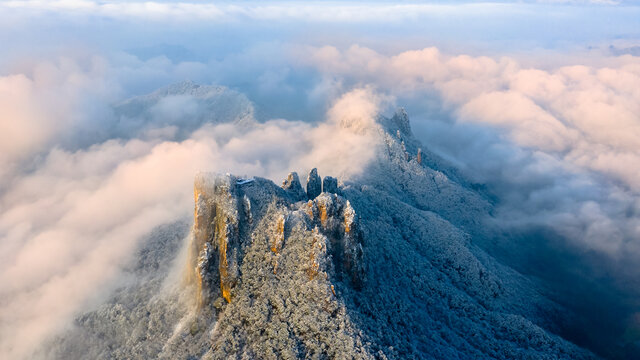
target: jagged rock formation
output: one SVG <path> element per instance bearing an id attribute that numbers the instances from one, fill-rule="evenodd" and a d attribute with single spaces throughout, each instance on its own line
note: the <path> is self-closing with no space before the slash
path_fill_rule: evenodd
<path id="1" fill-rule="evenodd" d="M 215 340 L 209 356 L 217 358 L 230 354 L 244 354 L 254 358 L 298 357 L 306 353 L 332 357 L 347 353 L 366 355 L 355 331 L 338 299 L 334 282 L 343 282 L 356 291 L 362 288 L 365 281 L 363 250 L 364 239 L 356 213 L 349 201 L 334 193 L 321 193 L 306 202 L 300 200 L 298 176 L 292 172 L 279 188 L 266 179 L 256 178 L 249 182 L 244 182 L 231 175 L 201 174 L 196 178 L 194 192 L 196 201 L 192 245 L 192 266 L 201 308 L 216 306 L 223 310 L 213 336 Z M 264 320 L 261 329 L 279 329 L 276 333 L 260 334 L 247 331 L 247 324 L 237 321 L 247 312 Z M 262 347 L 264 342 L 273 342 L 279 336 L 283 344 L 268 349 Z M 323 343 L 322 337 L 343 338 L 339 343 Z M 278 326 L 272 324 L 274 311 L 287 316 L 278 316 Z M 291 293 L 295 289 L 306 289 L 307 295 Z M 314 168 L 310 174 L 310 179 L 319 178 Z M 223 298 L 229 305 L 221 307 L 219 297 Z M 271 289 L 265 292 L 264 287 L 268 283 Z M 254 312 L 262 306 L 260 314 Z M 326 328 L 317 328 L 320 323 Z M 251 302 L 251 309 L 245 308 Z"/>
<path id="2" fill-rule="evenodd" d="M 297 172 L 291 172 L 288 176 L 283 182 L 282 187 L 284 189 L 291 194 L 292 197 L 296 200 L 303 200 L 307 198 L 306 192 L 303 189 L 298 176 Z"/>
<path id="3" fill-rule="evenodd" d="M 239 241 L 224 240 L 220 243 L 235 244 L 233 248 L 213 244 L 211 248 L 227 250 L 227 255 L 209 251 L 206 243 L 199 242 L 199 258 L 226 259 L 227 264 L 239 264 L 236 271 L 210 266 L 211 261 L 200 261 L 195 265 L 197 273 L 219 278 L 219 288 L 201 286 L 202 298 L 224 297 L 229 304 L 220 307 L 218 321 L 212 331 L 212 347 L 205 357 L 247 356 L 251 358 L 313 357 L 332 358 L 344 353 L 349 358 L 387 357 L 392 358 L 453 358 L 461 356 L 475 358 L 588 358 L 592 356 L 543 328 L 554 328 L 551 319 L 559 315 L 560 307 L 539 296 L 532 284 L 513 271 L 498 264 L 469 241 L 469 234 L 445 219 L 449 217 L 472 230 L 475 223 L 449 211 L 440 213 L 415 207 L 423 187 L 413 188 L 413 177 L 394 179 L 378 175 L 366 185 L 351 184 L 338 190 L 345 196 L 324 192 L 317 194 L 319 175 L 314 168 L 309 174 L 307 202 L 302 201 L 293 175 L 279 187 L 267 180 L 258 178 L 244 185 L 232 176 L 208 177 L 208 181 L 196 180 L 208 188 L 198 190 L 196 218 L 209 216 L 216 209 L 231 205 L 232 209 L 222 213 L 242 214 L 240 222 L 249 225 Z M 409 148 L 415 145 L 404 131 L 385 138 L 390 158 L 370 168 L 367 176 L 398 166 L 422 180 L 431 178 L 439 192 L 430 194 L 431 202 L 445 196 L 450 202 L 452 194 L 466 199 L 466 216 L 479 216 L 490 205 L 481 195 L 460 190 L 444 173 L 437 177 L 425 176 L 433 170 L 406 156 Z M 227 229 L 213 219 L 204 238 L 219 241 L 218 229 Z M 224 278 L 230 273 L 235 274 L 227 291 Z M 444 204 L 432 204 L 436 212 Z M 221 237 L 228 238 L 230 233 L 224 230 Z M 405 190 L 393 191 L 392 184 Z M 251 204 L 247 213 L 242 204 Z"/>
<path id="4" fill-rule="evenodd" d="M 315 199 L 322 191 L 322 182 L 320 177 L 317 172 L 317 168 L 313 168 L 310 172 L 307 178 L 307 195 L 309 200 Z"/>
<path id="5" fill-rule="evenodd" d="M 404 108 L 399 108 L 396 112 L 391 119 L 398 127 L 398 132 L 404 134 L 408 136 L 413 136 L 411 129 L 409 117 Z"/>
<path id="6" fill-rule="evenodd" d="M 309 216 L 312 225 L 319 229 L 329 239 L 332 249 L 331 253 L 338 275 L 346 274 L 355 289 L 361 289 L 365 278 L 363 255 L 363 236 L 356 213 L 349 201 L 335 194 L 324 192 L 313 200 L 307 203 L 305 211 Z"/>
<path id="7" fill-rule="evenodd" d="M 322 188 L 324 192 L 337 194 L 339 190 L 338 187 L 338 182 L 336 178 L 329 176 L 325 176 L 323 180 L 322 187 Z"/>
<path id="8" fill-rule="evenodd" d="M 279 203 L 281 208 L 275 222 L 275 230 L 269 232 L 272 238 L 268 241 L 271 251 L 276 255 L 280 255 L 285 244 L 285 228 L 289 234 L 294 227 L 298 231 L 314 232 L 312 237 L 323 237 L 321 248 L 327 248 L 333 260 L 333 267 L 340 280 L 345 273 L 355 288 L 360 288 L 364 279 L 363 256 L 363 238 L 355 211 L 348 201 L 337 195 L 337 179 L 329 180 L 333 193 L 309 194 L 313 199 L 305 203 L 296 203 L 303 196 L 299 191 L 301 187 L 296 173 L 290 173 L 282 185 L 283 193 L 264 178 L 245 183 L 231 175 L 219 175 L 201 174 L 196 177 L 194 188 L 195 209 L 191 258 L 191 264 L 195 269 L 193 277 L 197 285 L 200 306 L 208 304 L 212 298 L 220 296 L 231 303 L 232 291 L 241 279 L 239 271 L 246 248 L 254 235 L 252 203 L 264 202 L 266 194 Z M 319 259 L 315 253 L 316 241 L 309 253 L 308 275 L 311 279 L 316 276 L 324 260 Z M 311 180 L 319 178 L 315 168 L 308 174 Z M 278 263 L 276 258 L 273 272 L 278 273 Z M 317 191 L 315 184 L 310 190 Z"/>

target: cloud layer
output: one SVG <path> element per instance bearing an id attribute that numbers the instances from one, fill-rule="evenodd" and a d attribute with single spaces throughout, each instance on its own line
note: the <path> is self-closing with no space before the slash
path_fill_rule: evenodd
<path id="1" fill-rule="evenodd" d="M 629 284 L 639 273 L 634 266 L 640 258 L 640 88 L 640 58 L 631 55 L 611 56 L 610 44 L 629 49 L 638 43 L 639 8 L 624 2 L 617 6 L 532 4 L 414 4 L 312 3 L 305 6 L 155 2 L 102 2 L 82 1 L 11 1 L 0 3 L 0 40 L 8 49 L 0 62 L 0 330 L 0 356 L 27 359 L 35 345 L 68 324 L 75 313 L 96 302 L 121 280 L 120 271 L 144 235 L 156 226 L 190 215 L 192 177 L 199 170 L 282 178 L 290 171 L 318 167 L 321 173 L 345 178 L 357 173 L 374 154 L 370 126 L 375 115 L 395 105 L 406 106 L 418 138 L 478 182 L 486 183 L 498 198 L 496 221 L 504 227 L 550 226 L 565 237 L 576 254 L 595 254 L 614 280 Z M 160 98 L 142 112 L 122 112 L 123 100 L 185 79 L 224 86 L 233 109 L 191 93 Z M 241 124 L 230 117 L 239 110 L 250 120 Z M 216 120 L 210 114 L 228 114 Z M 613 25 L 604 18 L 618 19 Z"/>
<path id="2" fill-rule="evenodd" d="M 11 134 L 16 142 L 8 145 L 2 164 L 17 163 L 35 153 L 41 154 L 39 160 L 27 167 L 16 166 L 12 174 L 5 174 L 4 190 L 0 197 L 3 212 L 0 216 L 0 276 L 1 290 L 0 353 L 12 358 L 29 358 L 36 345 L 65 325 L 77 311 L 103 296 L 116 284 L 120 269 L 134 254 L 140 239 L 156 226 L 187 217 L 193 205 L 191 191 L 194 174 L 204 170 L 282 178 L 292 169 L 305 170 L 314 165 L 326 172 L 346 177 L 355 172 L 373 155 L 367 131 L 378 111 L 379 101 L 369 89 L 356 89 L 338 99 L 328 113 L 328 120 L 317 125 L 283 120 L 273 120 L 247 127 L 246 123 L 225 123 L 217 125 L 205 120 L 183 140 L 175 140 L 175 125 L 167 127 L 167 116 L 184 114 L 186 103 L 192 103 L 201 115 L 210 112 L 229 113 L 231 121 L 237 111 L 251 116 L 251 107 L 241 95 L 227 90 L 226 102 L 214 102 L 207 107 L 198 107 L 198 99 L 190 95 L 160 97 L 156 104 L 151 104 L 142 127 L 134 127 L 123 137 L 117 127 L 109 126 L 124 120 L 136 124 L 137 118 L 117 118 L 112 112 L 97 129 L 112 129 L 103 138 L 87 147 L 70 150 L 59 147 L 47 150 L 46 145 L 68 139 L 68 131 L 86 131 L 86 123 L 57 123 L 37 139 L 31 136 L 33 126 L 44 128 L 57 118 L 10 112 L 17 130 Z M 20 102 L 6 102 L 13 105 L 41 104 L 40 92 L 33 90 L 35 81 L 21 75 L 0 79 L 8 84 L 12 81 L 24 84 L 25 91 L 11 91 L 10 95 L 23 97 Z M 43 92 L 57 92 L 67 84 L 50 82 Z M 248 109 L 236 109 L 234 97 Z M 76 108 L 59 116 L 67 120 Z M 83 76 L 71 72 L 62 78 Z M 205 91 L 219 92 L 221 88 L 211 88 Z"/>
<path id="3" fill-rule="evenodd" d="M 640 236 L 637 217 L 622 215 L 639 213 L 637 195 L 640 189 L 640 156 L 637 151 L 640 145 L 640 94 L 634 84 L 640 81 L 640 60 L 629 56 L 613 59 L 610 66 L 600 67 L 569 65 L 548 70 L 521 66 L 515 58 L 472 57 L 467 55 L 449 56 L 434 48 L 403 52 L 388 57 L 367 48 L 353 46 L 342 51 L 328 46 L 304 50 L 301 56 L 329 77 L 339 76 L 343 84 L 373 83 L 397 97 L 398 101 L 420 113 L 429 98 L 437 98 L 438 108 L 447 115 L 440 118 L 414 118 L 428 143 L 433 141 L 436 148 L 468 169 L 470 175 L 483 182 L 498 181 L 501 187 L 507 183 L 520 188 L 520 192 L 502 194 L 508 210 L 535 214 L 534 221 L 572 227 L 587 227 L 573 236 L 578 241 L 585 241 L 590 248 L 611 253 L 638 252 L 637 244 L 630 241 Z M 443 138 L 441 131 L 447 131 L 452 138 Z M 601 234 L 609 234 L 606 241 Z M 435 127 L 428 122 L 439 122 Z M 514 203 L 507 203 L 512 196 Z"/>

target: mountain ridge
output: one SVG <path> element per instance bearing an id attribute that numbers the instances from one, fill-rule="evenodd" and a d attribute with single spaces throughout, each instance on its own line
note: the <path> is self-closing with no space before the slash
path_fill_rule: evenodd
<path id="1" fill-rule="evenodd" d="M 476 244 L 474 239 L 490 231 L 485 220 L 491 217 L 492 203 L 488 195 L 477 190 L 477 186 L 413 138 L 408 114 L 400 109 L 393 117 L 378 116 L 373 129 L 376 157 L 358 174 L 348 179 L 321 178 L 315 169 L 309 173 L 306 192 L 296 173 L 290 173 L 281 186 L 262 178 L 241 179 L 231 175 L 197 175 L 194 187 L 194 221 L 184 255 L 186 281 L 165 292 L 160 285 L 167 271 L 154 274 L 155 288 L 142 281 L 117 294 L 106 305 L 75 320 L 77 328 L 61 338 L 54 351 L 54 358 L 82 358 L 86 344 L 92 344 L 92 358 L 177 358 L 198 359 L 239 358 L 344 358 L 419 359 L 477 358 L 510 359 L 545 358 L 588 359 L 597 357 L 556 334 L 568 316 L 566 309 L 545 297 L 539 285 L 496 260 Z M 116 335 L 119 331 L 139 340 L 133 343 Z"/>

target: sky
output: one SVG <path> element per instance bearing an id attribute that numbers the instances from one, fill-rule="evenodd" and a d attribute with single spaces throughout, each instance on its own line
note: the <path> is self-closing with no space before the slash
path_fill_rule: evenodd
<path id="1" fill-rule="evenodd" d="M 407 110 L 419 140 L 461 169 L 475 181 L 485 183 L 497 196 L 496 220 L 506 227 L 549 226 L 563 237 L 560 244 L 592 264 L 593 276 L 618 289 L 626 305 L 640 290 L 638 264 L 640 249 L 640 3 L 632 1 L 577 1 L 465 2 L 459 1 L 333 2 L 83 1 L 7 1 L 0 4 L 0 356 L 10 358 L 31 358 L 34 347 L 70 325 L 74 315 L 93 306 L 124 279 L 119 275 L 145 234 L 158 225 L 188 217 L 192 207 L 191 186 L 196 171 L 214 171 L 270 177 L 277 182 L 293 170 L 304 173 L 313 167 L 346 179 L 356 174 L 372 155 L 366 135 L 340 128 L 339 123 L 350 117 L 370 121 L 379 113 L 390 115 L 400 105 Z M 228 88 L 226 95 L 244 115 L 242 123 L 224 105 L 209 106 L 190 96 L 165 99 L 142 120 L 124 126 L 113 107 L 126 100 L 183 80 Z M 225 111 L 229 124 L 208 124 L 200 114 Z M 639 325 L 633 312 L 620 320 L 628 329 Z M 186 124 L 184 118 L 202 119 Z"/>

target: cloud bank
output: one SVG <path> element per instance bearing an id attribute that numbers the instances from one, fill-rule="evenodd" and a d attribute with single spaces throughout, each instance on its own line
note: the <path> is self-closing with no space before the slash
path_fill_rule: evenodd
<path id="1" fill-rule="evenodd" d="M 640 157 L 637 150 L 640 145 L 640 93 L 635 85 L 640 79 L 640 60 L 629 56 L 614 59 L 609 67 L 569 65 L 548 70 L 521 66 L 516 59 L 445 55 L 436 48 L 428 48 L 386 56 L 367 48 L 353 46 L 343 51 L 328 46 L 304 50 L 303 58 L 328 76 L 339 76 L 343 84 L 374 83 L 397 97 L 399 101 L 420 113 L 424 107 L 421 103 L 423 99 L 436 97 L 441 111 L 448 113 L 444 118 L 414 118 L 428 143 L 432 143 L 448 157 L 460 162 L 480 182 L 496 181 L 496 172 L 501 172 L 500 183 L 508 182 L 524 190 L 531 186 L 530 192 L 504 195 L 515 197 L 508 208 L 530 213 L 516 216 L 523 218 L 536 214 L 540 222 L 556 221 L 564 226 L 584 217 L 587 231 L 575 236 L 588 243 L 590 248 L 611 253 L 638 252 L 634 240 L 639 236 L 637 219 L 622 214 L 636 214 L 638 210 L 637 194 L 640 189 Z M 557 201 L 560 194 L 571 199 L 571 207 L 565 208 Z M 434 119 L 450 129 L 431 127 Z M 440 131 L 447 131 L 452 138 L 443 140 Z M 476 139 L 470 138 L 469 131 L 475 131 Z M 609 234 L 607 241 L 602 240 L 602 233 Z M 610 221 L 593 221 L 602 216 Z M 486 134 L 475 130 L 480 126 Z M 616 209 L 602 209 L 610 205 Z"/>
<path id="2" fill-rule="evenodd" d="M 203 170 L 284 178 L 291 169 L 305 170 L 316 165 L 324 171 L 345 176 L 358 171 L 356 164 L 374 155 L 365 133 L 378 111 L 379 102 L 368 89 L 357 89 L 343 95 L 328 112 L 328 120 L 318 125 L 282 120 L 274 120 L 250 125 L 225 122 L 233 119 L 218 119 L 226 123 L 217 125 L 205 120 L 182 140 L 175 140 L 175 125 L 166 125 L 167 116 L 183 116 L 182 112 L 196 109 L 200 114 L 215 111 L 235 116 L 236 112 L 252 113 L 251 104 L 229 89 L 226 101 L 198 108 L 197 99 L 192 95 L 161 97 L 151 106 L 143 127 L 129 128 L 125 138 L 118 129 L 105 123 L 118 124 L 122 117 L 103 117 L 100 129 L 112 129 L 103 139 L 83 148 L 70 150 L 59 147 L 42 150 L 48 144 L 69 138 L 65 131 L 86 130 L 86 123 L 58 123 L 47 128 L 56 118 L 12 111 L 11 116 L 16 129 L 10 136 L 16 142 L 5 145 L 8 150 L 2 164 L 27 162 L 27 168 L 16 166 L 12 174 L 7 173 L 0 201 L 3 210 L 0 216 L 0 284 L 0 319 L 0 353 L 12 358 L 28 358 L 33 355 L 34 346 L 65 325 L 80 308 L 89 306 L 116 285 L 120 269 L 134 254 L 140 239 L 156 226 L 187 217 L 193 207 L 191 190 L 194 174 Z M 0 79 L 3 83 L 24 84 L 25 91 L 18 92 L 13 89 L 7 103 L 19 108 L 25 104 L 41 104 L 40 94 L 57 92 L 66 85 L 66 81 L 49 83 L 49 87 L 33 90 L 38 82 L 21 75 Z M 78 107 L 64 114 L 65 104 L 56 104 L 60 118 L 70 119 Z M 34 164 L 23 158 L 38 152 L 42 155 Z M 31 137 L 33 126 L 45 129 L 40 137 Z M 234 109 L 234 96 L 247 109 Z M 66 79 L 84 75 L 71 72 L 61 78 Z M 10 101 L 17 97 L 22 97 L 20 102 Z M 124 118 L 134 124 L 136 119 Z"/>
<path id="3" fill-rule="evenodd" d="M 541 277 L 555 292 L 555 300 L 574 308 L 583 322 L 579 330 L 569 330 L 567 336 L 608 357 L 615 357 L 613 347 L 635 338 L 630 335 L 638 329 L 637 317 L 640 273 L 635 266 L 640 255 L 640 218 L 638 137 L 640 133 L 638 113 L 640 97 L 633 84 L 638 81 L 640 59 L 629 55 L 608 58 L 605 65 L 556 65 L 526 66 L 516 57 L 494 57 L 445 54 L 434 47 L 385 55 L 369 48 L 353 46 L 342 50 L 329 46 L 304 49 L 301 56 L 328 77 L 338 77 L 341 85 L 347 88 L 355 84 L 374 83 L 391 94 L 412 113 L 415 131 L 425 144 L 453 162 L 475 180 L 486 185 L 496 197 L 495 224 L 512 231 L 509 240 L 489 239 L 485 245 L 517 269 Z M 588 339 L 581 338 L 574 332 L 586 332 Z M 594 315 L 594 308 L 601 308 L 599 315 Z"/>
<path id="4" fill-rule="evenodd" d="M 634 264 L 640 259 L 640 88 L 640 58 L 627 54 L 611 54 L 609 44 L 622 42 L 625 48 L 638 43 L 638 8 L 626 2 L 617 5 L 491 4 L 351 4 L 315 3 L 299 6 L 283 3 L 270 5 L 155 2 L 11 1 L 0 4 L 0 39 L 9 51 L 0 61 L 0 327 L 0 354 L 9 358 L 29 358 L 35 345 L 69 324 L 75 313 L 96 303 L 122 280 L 120 272 L 145 235 L 156 226 L 190 215 L 192 176 L 202 170 L 281 179 L 291 170 L 303 172 L 312 167 L 343 178 L 356 174 L 374 154 L 369 129 L 375 115 L 397 105 L 406 107 L 416 134 L 424 144 L 462 169 L 474 181 L 487 184 L 497 198 L 495 221 L 505 227 L 551 226 L 575 255 L 598 259 L 610 281 L 624 284 L 632 295 L 640 292 Z M 195 92 L 137 99 L 146 111 L 129 111 L 125 99 L 186 79 L 227 87 L 223 102 Z M 605 14 L 619 20 L 614 26 L 599 19 Z M 583 30 L 585 19 L 593 26 Z M 242 112 L 244 122 L 233 117 Z"/>

